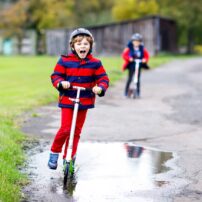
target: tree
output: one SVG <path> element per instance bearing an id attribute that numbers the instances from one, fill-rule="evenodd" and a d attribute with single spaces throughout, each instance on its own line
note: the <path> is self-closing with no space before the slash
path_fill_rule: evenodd
<path id="1" fill-rule="evenodd" d="M 87 4 L 86 0 L 75 0 L 74 11 L 75 16 L 76 20 L 76 24 L 74 25 L 81 26 L 85 26 L 101 24 L 105 23 L 110 22 L 112 21 L 111 12 L 112 7 L 114 4 L 114 0 L 90 0 Z"/>
<path id="2" fill-rule="evenodd" d="M 26 13 L 28 6 L 27 0 L 19 0 L 17 3 L 1 11 L 0 18 L 1 16 L 0 27 L 6 29 L 7 29 L 12 32 L 13 31 L 18 32 L 16 33 L 21 33 L 21 31 L 25 26 L 26 21 L 27 19 L 27 15 Z"/>
<path id="3" fill-rule="evenodd" d="M 30 15 L 29 16 L 29 26 L 39 31 L 43 29 L 52 28 L 57 28 L 73 26 L 75 22 L 73 16 L 73 9 L 74 1 L 72 0 L 38 0 L 37 4 L 35 0 L 30 0 L 29 11 Z"/>
<path id="4" fill-rule="evenodd" d="M 37 52 L 40 53 L 44 53 L 45 51 L 45 44 L 44 31 L 45 29 L 54 28 L 65 28 L 73 26 L 75 23 L 75 19 L 73 13 L 74 0 L 38 0 L 36 4 L 36 0 L 30 0 L 28 13 L 29 13 L 28 21 L 27 24 L 27 28 L 35 29 L 37 33 Z"/>
<path id="5" fill-rule="evenodd" d="M 0 28 L 5 30 L 4 31 L 5 36 L 11 36 L 15 35 L 18 39 L 19 42 L 21 42 L 23 35 L 23 30 L 25 29 L 26 25 L 27 17 L 28 1 L 26 0 L 19 0 L 17 3 L 13 4 L 7 8 L 1 11 L 0 17 L 1 19 L 0 24 Z M 21 49 L 20 44 L 22 43 L 18 43 L 19 46 L 18 47 L 19 51 Z"/>
<path id="6" fill-rule="evenodd" d="M 143 17 L 146 15 L 157 14 L 159 9 L 158 5 L 156 1 L 157 0 L 119 0 L 114 6 L 112 10 L 112 14 L 115 20 L 119 20 L 119 21 L 123 20 L 134 19 L 138 18 Z"/>
<path id="7" fill-rule="evenodd" d="M 19 0 L 12 3 L 10 0 L 9 6 L 4 7 L 0 15 L 1 19 L 0 24 L 0 28 L 4 30 L 4 33 L 8 36 L 14 35 L 17 36 L 19 43 L 19 50 L 21 49 L 20 44 L 23 37 L 24 31 L 26 29 L 32 29 L 36 30 L 38 38 L 37 50 L 41 49 L 39 47 L 43 40 L 43 33 L 42 35 L 44 29 L 52 28 L 56 28 L 69 27 L 74 25 L 75 23 L 73 12 L 73 8 L 74 2 L 73 0 L 38 0 L 37 2 L 34 0 Z"/>
<path id="8" fill-rule="evenodd" d="M 190 2 L 189 0 L 182 0 L 184 1 L 178 0 L 171 0 L 173 1 L 167 0 L 163 0 L 165 1 L 159 1 L 160 8 L 160 13 L 164 15 L 169 16 L 175 19 L 177 22 L 179 26 L 179 32 L 182 40 L 184 35 L 186 37 L 187 49 L 187 53 L 192 53 L 193 51 L 193 46 L 195 42 L 201 42 L 202 38 L 201 34 L 202 30 L 201 26 L 202 22 L 202 9 L 201 4 L 202 6 L 202 0 L 194 0 Z"/>

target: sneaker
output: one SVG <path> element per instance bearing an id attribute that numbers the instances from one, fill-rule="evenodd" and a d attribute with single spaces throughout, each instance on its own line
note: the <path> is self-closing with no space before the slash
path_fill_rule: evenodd
<path id="1" fill-rule="evenodd" d="M 128 92 L 124 92 L 124 97 L 128 97 Z"/>
<path id="2" fill-rule="evenodd" d="M 55 169 L 53 170 L 57 169 L 57 163 L 59 155 L 58 153 L 50 153 L 50 158 L 48 162 L 48 165 L 50 169 Z"/>

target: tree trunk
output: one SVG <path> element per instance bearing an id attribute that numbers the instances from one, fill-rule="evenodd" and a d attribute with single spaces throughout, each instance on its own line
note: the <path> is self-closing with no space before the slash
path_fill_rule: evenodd
<path id="1" fill-rule="evenodd" d="M 193 31 L 191 28 L 188 30 L 188 34 L 187 49 L 187 54 L 192 54 L 193 53 L 194 39 Z"/>
<path id="2" fill-rule="evenodd" d="M 41 31 L 37 31 L 37 44 L 36 42 L 37 55 L 45 54 L 46 53 L 45 40 L 45 32 L 43 31 L 39 32 Z"/>
<path id="3" fill-rule="evenodd" d="M 17 47 L 18 51 L 17 51 L 19 55 L 21 54 L 22 46 L 22 40 L 23 38 L 21 34 L 17 36 L 17 44 L 18 42 Z"/>

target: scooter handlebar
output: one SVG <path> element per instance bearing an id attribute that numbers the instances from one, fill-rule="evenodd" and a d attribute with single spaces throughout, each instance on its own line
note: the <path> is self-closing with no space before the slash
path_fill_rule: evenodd
<path id="1" fill-rule="evenodd" d="M 142 59 L 134 59 L 134 62 L 139 63 L 143 62 L 142 61 Z"/>
<path id="2" fill-rule="evenodd" d="M 76 90 L 80 89 L 81 91 L 85 90 L 83 91 L 89 91 L 93 92 L 92 89 L 93 88 L 88 88 L 77 86 L 72 86 L 72 89 L 76 89 Z"/>
<path id="3" fill-rule="evenodd" d="M 78 86 L 72 86 L 72 89 L 75 89 L 80 90 L 78 89 L 82 90 L 86 90 L 86 88 Z M 71 87 L 71 86 L 70 85 L 70 87 Z"/>
<path id="4" fill-rule="evenodd" d="M 69 90 L 75 89 L 76 90 L 80 89 L 80 91 L 84 91 L 83 90 L 94 92 L 92 90 L 92 88 L 87 88 L 79 86 L 75 86 L 69 85 L 71 86 L 67 89 L 64 89 L 61 83 L 60 82 L 58 89 Z"/>

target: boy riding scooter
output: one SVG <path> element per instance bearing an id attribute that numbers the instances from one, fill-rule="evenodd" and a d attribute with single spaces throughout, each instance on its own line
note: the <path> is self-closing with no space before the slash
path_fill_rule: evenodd
<path id="1" fill-rule="evenodd" d="M 137 82 L 136 97 L 140 97 L 140 84 L 141 70 L 142 68 L 149 69 L 148 63 L 149 59 L 149 54 L 146 48 L 144 48 L 142 36 L 138 33 L 134 33 L 136 34 L 133 34 L 127 46 L 124 50 L 122 54 L 123 60 L 124 58 L 123 71 L 127 69 L 128 69 L 128 78 L 126 83 L 124 95 L 127 96 L 129 96 L 129 88 L 134 76 L 137 65 L 135 64 L 135 60 L 141 61 L 139 65 L 137 78 Z"/>
<path id="2" fill-rule="evenodd" d="M 63 145 L 66 143 L 65 151 L 68 149 L 69 145 L 70 134 L 72 123 L 75 123 L 75 127 L 73 131 L 73 146 L 71 156 L 73 163 L 75 162 L 76 156 L 77 147 L 79 142 L 80 136 L 86 116 L 88 109 L 94 108 L 95 99 L 96 95 L 100 96 L 104 96 L 107 89 L 109 85 L 109 79 L 103 66 L 100 60 L 96 58 L 91 54 L 93 46 L 94 40 L 93 36 L 89 30 L 81 28 L 74 30 L 70 36 L 69 44 L 72 52 L 67 55 L 62 55 L 57 63 L 51 76 L 52 83 L 55 88 L 59 91 L 59 101 L 58 105 L 61 109 L 61 125 L 55 137 L 51 147 L 50 157 L 48 163 L 49 169 L 57 169 L 59 153 L 61 153 Z M 75 121 L 72 121 L 75 106 L 74 102 L 78 103 L 76 102 L 79 97 L 78 111 L 76 110 L 77 115 Z M 77 98 L 78 88 L 74 88 L 75 86 L 80 87 L 84 89 L 92 89 L 92 91 L 83 90 Z M 63 157 L 64 161 L 66 159 L 66 151 Z M 74 100 L 76 97 L 76 101 Z"/>

